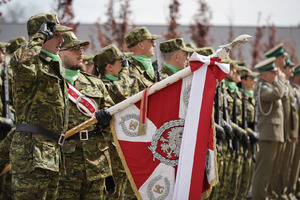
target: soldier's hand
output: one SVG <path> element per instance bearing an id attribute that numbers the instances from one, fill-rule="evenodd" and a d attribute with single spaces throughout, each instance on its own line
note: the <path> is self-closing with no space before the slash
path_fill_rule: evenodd
<path id="1" fill-rule="evenodd" d="M 234 138 L 233 137 L 233 133 L 231 132 L 233 132 L 232 128 L 230 124 L 224 120 L 222 120 L 222 122 L 223 128 L 225 132 L 227 137 L 230 139 Z"/>
<path id="2" fill-rule="evenodd" d="M 2 117 L 4 118 L 2 118 L 3 120 L 3 127 L 9 129 L 11 129 L 14 125 L 13 121 L 9 118 Z"/>
<path id="3" fill-rule="evenodd" d="M 250 141 L 249 136 L 245 134 L 243 134 L 242 137 L 242 143 L 244 147 L 248 148 Z"/>
<path id="4" fill-rule="evenodd" d="M 0 174 L 2 172 L 5 167 L 9 162 L 8 160 L 0 158 Z"/>
<path id="5" fill-rule="evenodd" d="M 236 126 L 234 132 L 236 139 L 237 137 L 239 141 L 240 140 L 242 139 L 242 135 L 243 131 L 240 127 Z"/>
<path id="6" fill-rule="evenodd" d="M 122 67 L 126 67 L 130 65 L 129 64 L 128 60 L 125 56 L 124 54 L 121 59 L 121 65 Z"/>
<path id="7" fill-rule="evenodd" d="M 216 123 L 215 124 L 216 136 L 220 141 L 221 139 L 221 141 L 225 139 L 226 136 L 224 130 L 221 126 Z"/>
<path id="8" fill-rule="evenodd" d="M 40 27 L 40 29 L 36 32 L 44 34 L 46 37 L 44 43 L 52 38 L 53 38 L 53 37 L 55 33 L 56 27 L 56 23 L 51 21 L 45 21 Z"/>
<path id="9" fill-rule="evenodd" d="M 110 122 L 112 118 L 112 117 L 109 112 L 108 112 L 106 107 L 104 108 L 103 108 L 95 112 L 95 115 L 98 122 L 96 123 L 99 125 L 103 128 L 104 128 L 108 127 Z"/>
<path id="10" fill-rule="evenodd" d="M 253 132 L 250 133 L 249 136 L 252 143 L 257 143 L 259 138 L 259 137 L 258 133 L 253 131 Z"/>

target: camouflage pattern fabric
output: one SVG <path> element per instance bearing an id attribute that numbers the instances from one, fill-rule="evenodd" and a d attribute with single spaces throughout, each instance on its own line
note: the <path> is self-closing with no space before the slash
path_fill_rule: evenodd
<path id="1" fill-rule="evenodd" d="M 57 172 L 52 171 L 39 168 L 37 168 L 33 171 L 28 173 L 20 173 L 12 174 L 12 184 L 11 182 L 13 193 L 13 199 L 23 199 L 44 200 L 53 200 L 57 199 L 58 187 L 58 179 L 59 173 Z"/>
<path id="2" fill-rule="evenodd" d="M 161 78 L 163 80 L 168 77 L 172 75 L 173 75 L 173 73 L 169 68 L 164 65 L 163 64 L 160 70 Z"/>
<path id="3" fill-rule="evenodd" d="M 191 53 L 193 52 L 193 49 L 186 46 L 186 44 L 184 42 L 183 38 L 177 38 L 175 39 L 171 39 L 160 43 L 160 51 L 163 53 L 167 53 L 174 52 L 178 50 L 182 50 L 186 52 Z"/>
<path id="4" fill-rule="evenodd" d="M 0 40 L 0 48 L 3 48 L 9 46 L 9 43 L 1 42 Z"/>
<path id="5" fill-rule="evenodd" d="M 77 36 L 71 31 L 70 31 L 63 33 L 63 37 L 64 41 L 61 45 L 62 47 L 67 48 L 74 47 L 79 45 L 82 46 L 86 46 L 90 44 L 90 43 L 91 42 L 87 41 L 78 40 Z"/>
<path id="6" fill-rule="evenodd" d="M 140 91 L 138 85 L 138 81 L 129 76 L 129 71 L 128 67 L 123 67 L 121 71 L 119 73 L 119 80 L 117 81 L 112 81 L 105 77 L 106 76 L 101 76 L 101 78 L 106 87 L 107 90 L 110 96 L 114 102 L 116 104 L 132 96 Z"/>
<path id="7" fill-rule="evenodd" d="M 89 136 L 89 140 L 82 140 L 72 137 L 66 140 L 62 148 L 66 175 L 60 176 L 59 183 L 59 198 L 63 200 L 66 196 L 69 199 L 76 199 L 76 194 L 80 194 L 83 199 L 100 199 L 99 193 L 103 192 L 103 186 L 98 187 L 100 182 L 102 183 L 105 177 L 112 175 L 110 163 L 109 162 L 110 158 L 108 152 L 109 147 L 105 137 L 106 134 L 111 134 L 109 130 L 99 130 L 95 124 L 85 129 L 88 131 L 96 131 L 96 134 Z M 94 100 L 98 105 L 99 109 L 112 106 L 114 104 L 101 80 L 85 72 L 80 72 L 79 76 L 74 85 L 83 95 Z M 72 128 L 82 123 L 90 118 L 90 117 L 84 115 L 76 106 L 76 104 L 70 101 L 69 104 L 69 128 Z M 76 192 L 73 190 L 78 187 L 82 184 L 82 188 Z M 75 188 L 71 190 L 70 188 Z"/>
<path id="8" fill-rule="evenodd" d="M 17 49 L 28 42 L 26 41 L 25 37 L 18 37 L 10 39 L 8 43 L 10 44 L 6 47 L 6 50 L 9 55 L 10 54 L 11 54 L 17 50 Z"/>
<path id="9" fill-rule="evenodd" d="M 56 23 L 56 31 L 67 31 L 72 30 L 72 28 L 65 26 L 61 25 L 58 19 L 56 14 L 52 13 L 42 13 L 35 15 L 29 18 L 29 19 L 27 22 L 27 31 L 29 36 L 33 35 L 38 31 L 40 27 L 43 23 L 43 22 L 47 21 L 51 21 Z"/>
<path id="10" fill-rule="evenodd" d="M 158 35 L 151 34 L 149 30 L 145 27 L 138 27 L 131 30 L 131 31 L 126 34 L 124 39 L 128 48 L 130 48 L 136 46 L 138 43 L 143 41 L 147 39 L 154 40 L 155 40 L 161 37 L 162 36 Z"/>
<path id="11" fill-rule="evenodd" d="M 145 89 L 154 83 L 157 82 L 157 78 L 155 75 L 152 79 L 151 76 L 149 73 L 140 62 L 132 58 L 132 59 L 129 60 L 131 64 L 130 65 L 129 72 L 130 70 L 130 77 L 133 78 L 137 78 L 138 85 L 139 87 L 139 91 L 141 91 Z"/>
<path id="12" fill-rule="evenodd" d="M 112 44 L 110 45 L 109 45 L 100 50 L 94 57 L 93 60 L 95 65 L 99 68 L 104 68 L 108 65 L 106 64 L 111 64 L 116 60 L 121 60 L 122 56 L 123 58 L 123 53 L 118 49 L 116 45 Z"/>

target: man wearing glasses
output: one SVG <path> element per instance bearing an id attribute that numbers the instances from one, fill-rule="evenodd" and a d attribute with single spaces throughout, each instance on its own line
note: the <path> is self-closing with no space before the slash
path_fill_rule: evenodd
<path id="1" fill-rule="evenodd" d="M 62 34 L 64 41 L 61 46 L 59 54 L 62 60 L 63 72 L 68 83 L 69 87 L 69 113 L 68 117 L 69 121 L 68 126 L 70 129 L 86 121 L 95 114 L 101 112 L 105 115 L 101 118 L 101 122 L 90 126 L 78 133 L 67 139 L 62 147 L 66 174 L 60 177 L 59 182 L 59 191 L 58 199 L 103 199 L 104 191 L 105 178 L 112 175 L 111 168 L 109 164 L 108 144 L 106 142 L 106 135 L 110 134 L 109 129 L 107 129 L 111 116 L 101 108 L 112 106 L 114 104 L 107 91 L 102 81 L 93 75 L 81 71 L 83 64 L 83 51 L 85 46 L 89 45 L 89 41 L 79 41 L 73 32 L 66 32 Z M 98 109 L 98 106 L 101 110 L 95 113 Z"/>

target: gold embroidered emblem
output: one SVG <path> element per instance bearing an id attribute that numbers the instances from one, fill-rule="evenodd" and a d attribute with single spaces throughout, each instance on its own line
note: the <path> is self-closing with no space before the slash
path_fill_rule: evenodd
<path id="1" fill-rule="evenodd" d="M 159 185 L 155 185 L 155 189 L 153 191 L 159 194 L 162 194 L 164 190 L 164 187 Z"/>
<path id="2" fill-rule="evenodd" d="M 136 130 L 137 126 L 138 126 L 138 122 L 131 120 L 130 124 L 129 125 L 129 129 L 133 131 Z"/>

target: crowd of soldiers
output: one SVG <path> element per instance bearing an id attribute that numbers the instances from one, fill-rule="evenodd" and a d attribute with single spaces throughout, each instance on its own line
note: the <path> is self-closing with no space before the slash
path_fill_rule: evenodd
<path id="1" fill-rule="evenodd" d="M 150 33 L 146 27 L 138 27 L 129 31 L 124 38 L 129 52 L 122 52 L 113 44 L 104 47 L 96 55 L 84 55 L 84 50 L 91 42 L 79 40 L 69 27 L 60 24 L 55 13 L 43 13 L 32 16 L 27 22 L 28 42 L 24 37 L 14 38 L 7 42 L 0 42 L 1 88 L 0 172 L 10 165 L 10 172 L 0 176 L 0 199 L 136 199 L 115 146 L 109 125 L 111 118 L 107 108 L 113 106 L 156 83 L 187 67 L 189 56 L 194 52 L 207 57 L 215 52 L 211 47 L 198 48 L 192 43 L 186 44 L 181 37 L 161 42 L 159 46 L 164 63 L 159 67 L 150 58 L 154 56 L 155 40 L 162 36 Z M 300 197 L 299 166 L 300 149 L 298 144 L 300 96 L 300 65 L 295 66 L 289 59 L 288 55 L 284 50 L 283 44 L 279 44 L 265 53 L 266 58 L 254 67 L 257 72 L 253 72 L 244 62 L 233 60 L 228 56 L 220 61 L 230 65 L 230 71 L 224 80 L 217 84 L 212 121 L 216 138 L 218 173 L 219 182 L 213 189 L 208 199 L 234 199 L 238 200 L 249 199 L 296 199 Z M 95 115 L 98 122 L 66 139 L 65 132 L 88 120 Z"/>

